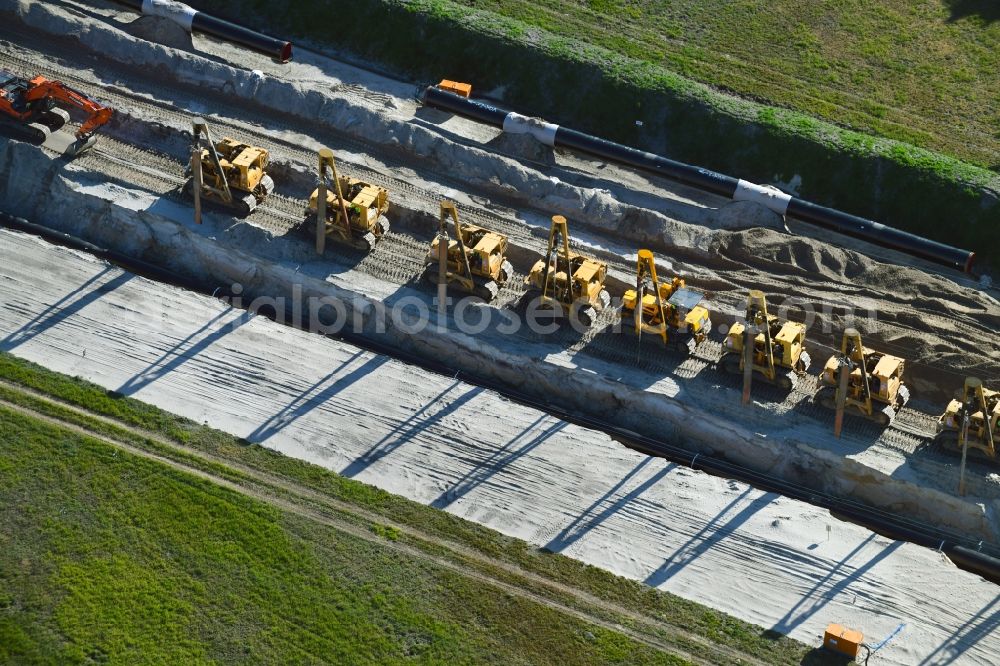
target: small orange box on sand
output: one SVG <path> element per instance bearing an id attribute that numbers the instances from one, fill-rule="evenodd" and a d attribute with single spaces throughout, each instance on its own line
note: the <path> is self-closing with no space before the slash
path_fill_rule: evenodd
<path id="1" fill-rule="evenodd" d="M 859 649 L 864 637 L 862 632 L 845 628 L 841 625 L 833 623 L 827 626 L 824 638 L 823 645 L 827 650 L 853 658 L 857 656 Z"/>
<path id="2" fill-rule="evenodd" d="M 437 85 L 441 89 L 461 96 L 466 98 L 470 97 L 472 89 L 471 84 L 457 82 L 444 79 Z"/>

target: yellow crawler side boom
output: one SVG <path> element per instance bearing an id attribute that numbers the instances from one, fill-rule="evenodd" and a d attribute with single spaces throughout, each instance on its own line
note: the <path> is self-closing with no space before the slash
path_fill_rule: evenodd
<path id="1" fill-rule="evenodd" d="M 460 222 L 456 205 L 449 201 L 441 201 L 439 215 L 439 231 L 428 251 L 425 261 L 425 276 L 427 280 L 478 296 L 487 302 L 494 300 L 513 273 L 513 269 L 507 258 L 508 237 L 472 224 Z M 448 229 L 449 217 L 453 221 L 454 239 Z"/>
<path id="2" fill-rule="evenodd" d="M 669 282 L 660 282 L 657 276 L 653 253 L 647 249 L 641 249 L 638 254 L 636 288 L 627 290 L 623 297 L 621 315 L 623 324 L 630 320 L 636 335 L 640 337 L 645 333 L 659 336 L 664 344 L 686 354 L 691 352 L 706 339 L 712 328 L 708 310 L 702 305 L 703 293 L 687 287 L 683 278 L 676 276 Z"/>
<path id="3" fill-rule="evenodd" d="M 749 403 L 751 381 L 755 378 L 778 386 L 785 390 L 791 390 L 796 384 L 797 378 L 805 374 L 811 362 L 809 355 L 805 350 L 805 326 L 797 322 L 781 322 L 778 317 L 769 313 L 763 291 L 750 290 L 744 321 L 733 323 L 724 342 L 723 356 L 720 362 L 721 367 L 728 372 L 744 375 L 743 403 Z"/>
<path id="4" fill-rule="evenodd" d="M 274 182 L 266 171 L 269 157 L 268 150 L 246 144 L 227 137 L 218 142 L 213 142 L 207 123 L 201 118 L 193 118 L 193 141 L 190 166 L 192 178 L 185 186 L 194 196 L 196 222 L 201 223 L 201 211 L 203 200 L 235 210 L 239 216 L 249 215 L 274 189 Z"/>
<path id="5" fill-rule="evenodd" d="M 843 334 L 840 354 L 833 355 L 828 359 L 820 376 L 820 387 L 814 399 L 818 403 L 836 410 L 835 435 L 839 437 L 843 421 L 843 416 L 846 411 L 859 414 L 882 425 L 888 425 L 909 399 L 909 390 L 902 381 L 906 362 L 901 358 L 880 352 L 863 346 L 860 331 L 849 327 Z"/>
<path id="6" fill-rule="evenodd" d="M 552 220 L 547 248 L 544 257 L 535 263 L 525 280 L 529 295 L 536 295 L 543 306 L 550 307 L 574 318 L 582 325 L 588 328 L 596 319 L 598 310 L 602 310 L 610 306 L 610 296 L 604 287 L 607 273 L 607 263 L 570 251 L 567 219 L 557 214 Z"/>
<path id="7" fill-rule="evenodd" d="M 320 255 L 324 252 L 326 238 L 368 252 L 374 250 L 377 244 L 389 231 L 389 222 L 385 215 L 389 207 L 388 190 L 353 178 L 338 175 L 333 152 L 326 148 L 319 150 L 319 172 L 318 187 L 311 193 L 305 213 L 304 231 L 315 235 L 316 249 Z M 325 220 L 319 225 L 318 220 Z"/>
<path id="8" fill-rule="evenodd" d="M 997 443 L 1000 438 L 1000 391 L 991 390 L 984 387 L 980 379 L 973 377 L 967 377 L 964 383 L 962 400 L 951 400 L 938 422 L 938 438 L 944 443 L 956 446 L 960 450 L 966 447 L 978 450 L 991 459 L 998 459 Z"/>

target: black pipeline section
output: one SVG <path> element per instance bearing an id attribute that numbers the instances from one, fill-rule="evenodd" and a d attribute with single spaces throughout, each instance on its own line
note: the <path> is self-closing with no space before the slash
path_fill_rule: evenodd
<path id="1" fill-rule="evenodd" d="M 140 13 L 165 17 L 181 24 L 188 32 L 197 31 L 212 36 L 221 40 L 236 43 L 272 56 L 281 62 L 286 62 L 292 58 L 292 44 L 288 41 L 277 39 L 223 19 L 205 13 L 183 5 L 181 9 L 164 10 L 157 7 L 158 3 L 147 0 L 116 0 L 119 4 L 123 4 Z"/>
<path id="2" fill-rule="evenodd" d="M 626 164 L 668 179 L 728 198 L 762 198 L 770 200 L 766 205 L 780 214 L 833 231 L 906 253 L 969 273 L 974 262 L 975 253 L 928 239 L 863 218 L 786 195 L 776 196 L 759 193 L 760 187 L 705 168 L 696 167 L 564 127 L 547 124 L 552 145 L 590 154 L 606 160 Z M 425 105 L 444 110 L 503 129 L 511 113 L 482 101 L 468 99 L 430 85 L 424 92 L 423 101 Z"/>
<path id="3" fill-rule="evenodd" d="M 829 495 L 707 455 L 697 454 L 665 441 L 653 439 L 588 416 L 564 410 L 515 390 L 491 378 L 455 370 L 444 364 L 366 337 L 345 327 L 340 333 L 330 336 L 371 352 L 393 358 L 414 366 L 494 391 L 516 403 L 548 413 L 570 423 L 606 433 L 629 448 L 720 477 L 741 481 L 763 491 L 775 493 L 827 509 L 838 516 L 889 537 L 940 550 L 958 566 L 1000 584 L 1000 549 L 965 539 L 959 535 L 859 503 Z M 79 238 L 0 212 L 0 225 L 39 236 L 53 243 L 88 252 L 139 275 L 172 284 L 228 302 L 228 291 L 184 277 L 144 261 L 133 259 L 115 251 L 103 249 Z M 302 321 L 295 321 L 293 317 L 284 317 L 282 323 L 302 329 Z"/>

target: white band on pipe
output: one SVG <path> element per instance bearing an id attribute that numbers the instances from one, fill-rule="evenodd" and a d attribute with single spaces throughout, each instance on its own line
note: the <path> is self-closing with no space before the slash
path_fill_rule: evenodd
<path id="1" fill-rule="evenodd" d="M 529 134 L 542 144 L 554 147 L 555 135 L 559 125 L 536 118 L 527 117 L 517 113 L 511 112 L 504 117 L 503 128 L 504 132 L 515 134 Z"/>
<path id="2" fill-rule="evenodd" d="M 740 179 L 732 198 L 736 201 L 753 201 L 761 204 L 773 211 L 781 215 L 785 214 L 792 197 L 772 186 L 762 186 Z"/>
<path id="3" fill-rule="evenodd" d="M 172 0 L 143 0 L 142 11 L 144 15 L 158 16 L 172 20 L 182 26 L 186 31 L 191 32 L 193 19 L 197 11 L 186 4 Z"/>

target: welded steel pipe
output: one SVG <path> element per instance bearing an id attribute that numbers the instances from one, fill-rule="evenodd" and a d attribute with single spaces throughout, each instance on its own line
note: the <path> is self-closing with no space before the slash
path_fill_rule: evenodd
<path id="1" fill-rule="evenodd" d="M 762 186 L 703 168 L 693 166 L 587 134 L 536 118 L 528 117 L 496 107 L 485 102 L 462 97 L 430 85 L 423 94 L 423 104 L 492 125 L 512 134 L 529 134 L 545 146 L 566 148 L 635 167 L 662 177 L 737 201 L 755 201 L 781 215 L 951 267 L 969 273 L 976 257 L 974 252 L 957 248 L 844 212 L 799 199 L 770 186 Z"/>
<path id="2" fill-rule="evenodd" d="M 123 4 L 145 15 L 158 16 L 172 20 L 189 32 L 197 31 L 217 38 L 221 40 L 233 42 L 270 55 L 282 62 L 288 61 L 292 55 L 292 44 L 288 41 L 277 39 L 223 19 L 218 18 L 195 9 L 183 3 L 170 0 L 117 0 L 118 4 Z"/>

